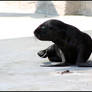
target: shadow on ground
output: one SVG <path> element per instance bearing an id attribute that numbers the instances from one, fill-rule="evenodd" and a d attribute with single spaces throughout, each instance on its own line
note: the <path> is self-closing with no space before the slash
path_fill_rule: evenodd
<path id="1" fill-rule="evenodd" d="M 44 67 L 61 67 L 63 71 L 64 70 L 66 70 L 62 68 L 64 67 L 68 70 L 75 70 L 73 71 L 79 70 L 83 71 L 92 69 L 92 67 L 83 67 L 71 66 L 52 66 L 60 63 L 51 64 L 53 63 L 49 61 L 47 62 L 43 62 L 43 64 L 39 66 Z M 88 60 L 88 62 L 91 66 L 92 64 L 92 60 Z M 58 69 L 55 70 L 60 71 L 61 69 L 56 70 Z"/>

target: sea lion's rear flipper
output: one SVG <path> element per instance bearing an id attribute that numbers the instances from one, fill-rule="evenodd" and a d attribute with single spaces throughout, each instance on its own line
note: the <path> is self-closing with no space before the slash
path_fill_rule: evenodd
<path id="1" fill-rule="evenodd" d="M 44 67 L 66 67 L 70 65 L 63 63 L 64 64 L 59 63 L 60 64 L 55 64 L 43 65 L 40 66 Z"/>
<path id="2" fill-rule="evenodd" d="M 80 67 L 92 67 L 92 61 L 88 61 L 88 62 L 78 64 L 77 66 Z"/>

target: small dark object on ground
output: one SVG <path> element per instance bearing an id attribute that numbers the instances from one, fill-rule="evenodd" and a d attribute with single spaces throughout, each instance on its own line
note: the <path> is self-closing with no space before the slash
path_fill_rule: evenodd
<path id="1" fill-rule="evenodd" d="M 57 72 L 60 74 L 71 73 L 73 73 L 68 70 L 66 70 L 62 72 Z"/>

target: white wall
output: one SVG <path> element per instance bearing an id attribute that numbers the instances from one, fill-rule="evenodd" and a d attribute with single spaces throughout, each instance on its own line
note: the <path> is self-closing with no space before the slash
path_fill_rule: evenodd
<path id="1" fill-rule="evenodd" d="M 37 11 L 37 7 L 40 8 L 39 7 L 39 3 L 38 4 L 38 6 L 36 7 L 34 6 L 37 4 L 37 1 L 30 1 L 29 2 L 23 1 L 25 2 L 21 1 L 22 2 L 16 1 L 0 1 L 0 39 L 19 38 L 17 37 L 29 37 L 33 36 L 33 32 L 39 25 L 40 24 L 44 21 L 48 19 L 48 18 L 44 18 L 44 16 L 40 14 L 37 13 L 39 13 L 38 11 L 40 10 Z M 91 15 L 92 11 L 91 4 L 92 6 L 92 1 L 74 1 L 73 2 L 71 1 L 66 1 L 68 2 L 62 1 L 51 1 L 54 2 L 50 4 L 53 4 L 57 12 L 57 14 L 62 15 L 64 15 L 67 8 L 67 14 L 81 13 L 85 15 L 88 14 L 86 15 Z M 52 17 L 49 17 L 49 19 L 54 18 L 56 18 L 61 19 L 61 20 L 74 25 L 81 29 L 83 31 L 88 30 L 92 30 L 92 17 L 88 17 L 80 16 L 76 17 L 70 16 L 72 17 L 68 17 L 60 16 L 62 17 L 56 16 Z M 84 7 L 80 7 L 80 5 L 82 6 Z M 48 9 L 50 8 L 46 6 Z M 48 14 L 50 13 L 52 12 L 48 12 Z M 66 4 L 67 6 L 67 7 L 65 6 Z M 75 9 L 74 6 L 74 4 L 75 5 Z M 75 11 L 75 12 L 73 11 L 74 9 Z M 75 3 L 75 2 L 76 2 L 76 6 Z M 31 4 L 29 3 L 31 2 Z M 27 6 L 28 5 L 30 6 Z M 38 3 L 39 1 L 40 2 L 39 0 Z"/>

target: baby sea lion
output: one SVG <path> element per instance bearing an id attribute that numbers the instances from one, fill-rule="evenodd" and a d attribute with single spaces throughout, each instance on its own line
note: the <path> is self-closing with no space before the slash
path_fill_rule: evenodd
<path id="1" fill-rule="evenodd" d="M 36 29 L 34 32 L 34 34 L 39 40 L 46 41 L 52 41 L 54 44 L 47 48 L 38 52 L 38 54 L 39 56 L 44 58 L 48 57 L 49 60 L 53 62 L 61 62 L 60 65 L 60 66 L 73 65 L 79 66 L 82 67 L 92 67 L 92 64 L 89 64 L 87 61 L 91 54 L 92 50 L 92 41 L 91 37 L 87 34 L 81 31 L 77 28 L 72 25 L 65 23 L 59 20 L 53 19 L 49 20 L 48 20 L 43 23 L 38 27 Z M 63 57 L 62 55 L 63 52 Z"/>

